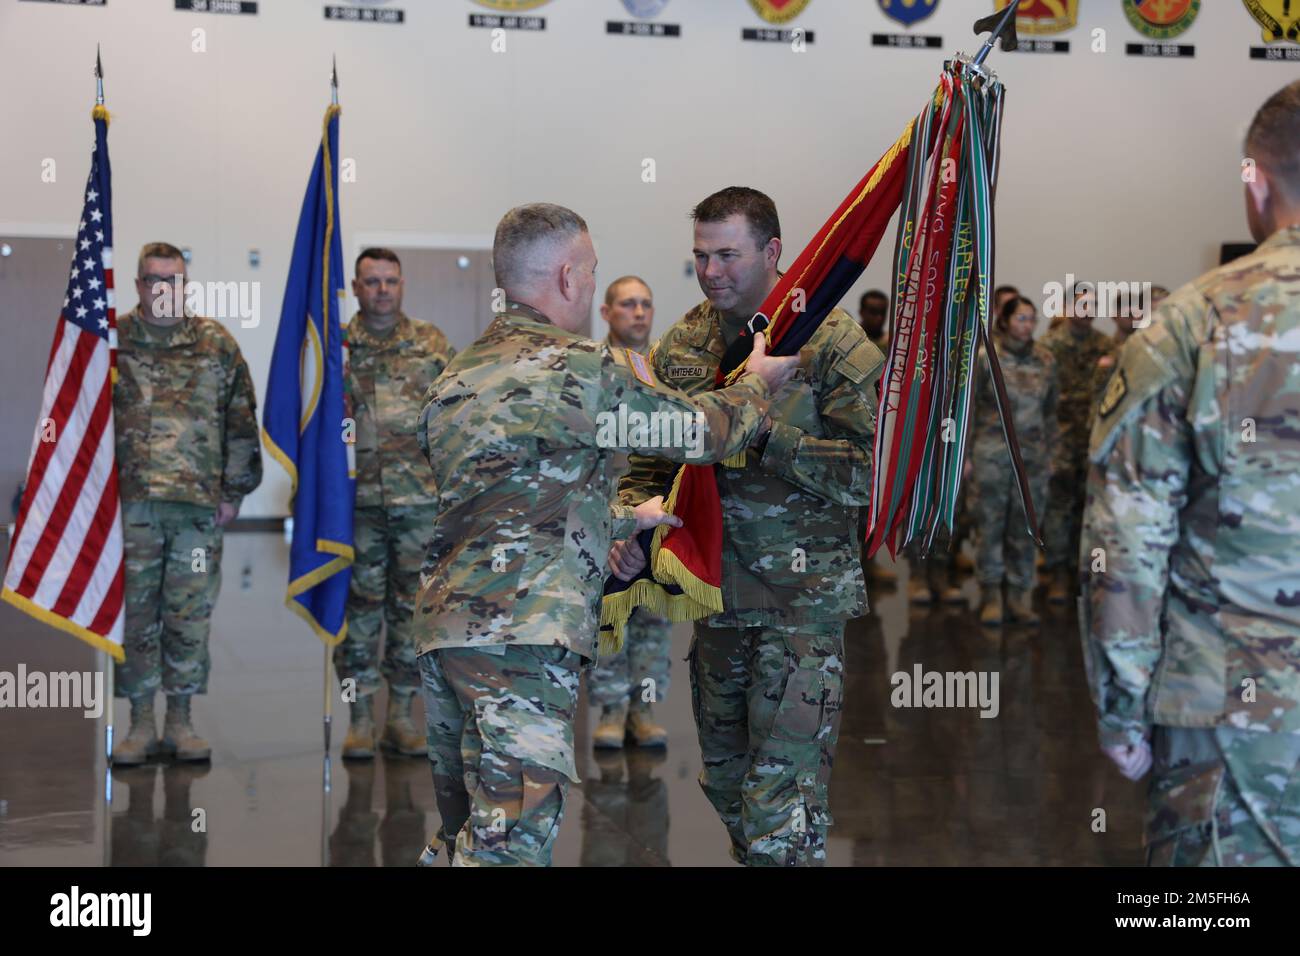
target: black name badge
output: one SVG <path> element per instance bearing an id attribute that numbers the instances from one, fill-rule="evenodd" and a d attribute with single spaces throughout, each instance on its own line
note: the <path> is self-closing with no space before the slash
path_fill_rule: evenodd
<path id="1" fill-rule="evenodd" d="M 679 24 L 671 23 L 654 23 L 634 21 L 606 21 L 606 33 L 613 35 L 644 36 L 653 37 L 681 37 L 681 28 Z"/>
<path id="2" fill-rule="evenodd" d="M 1153 42 L 1149 43 L 1126 43 L 1126 55 L 1131 56 L 1163 58 L 1190 58 L 1195 56 L 1195 45 Z"/>
<path id="3" fill-rule="evenodd" d="M 545 30 L 546 22 L 544 17 L 536 16 L 503 15 L 491 14 L 478 14 L 474 13 L 469 15 L 469 26 L 473 28 L 482 28 L 516 30 L 537 31 Z"/>
<path id="4" fill-rule="evenodd" d="M 37 2 L 56 3 L 62 5 L 102 6 L 107 6 L 107 0 L 25 0 L 25 2 Z"/>
<path id="5" fill-rule="evenodd" d="M 1070 41 L 1064 40 L 1030 39 L 1019 38 L 1017 47 L 1014 52 L 1060 54 L 1068 54 L 1070 50 Z"/>
<path id="6" fill-rule="evenodd" d="M 879 47 L 933 49 L 942 47 L 942 37 L 937 35 L 925 35 L 872 33 L 872 47 Z"/>
<path id="7" fill-rule="evenodd" d="M 1251 60 L 1259 60 L 1285 62 L 1300 62 L 1300 46 L 1252 46 L 1249 55 Z"/>
<path id="8" fill-rule="evenodd" d="M 370 22 L 399 24 L 404 23 L 404 11 L 399 9 L 383 9 L 363 8 L 339 5 L 325 5 L 324 10 L 325 19 L 330 20 L 350 22 Z"/>
<path id="9" fill-rule="evenodd" d="M 253 0 L 175 0 L 174 9 L 178 11 L 199 12 L 234 15 L 256 15 L 258 11 L 258 3 Z"/>
<path id="10" fill-rule="evenodd" d="M 814 31 L 797 28 L 789 29 L 767 28 L 742 28 L 741 41 L 782 43 L 787 44 L 801 39 L 805 43 L 814 43 Z"/>

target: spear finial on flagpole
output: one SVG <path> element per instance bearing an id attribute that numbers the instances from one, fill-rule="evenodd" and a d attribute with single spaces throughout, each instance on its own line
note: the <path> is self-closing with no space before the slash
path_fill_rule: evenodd
<path id="1" fill-rule="evenodd" d="M 338 106 L 338 83 L 336 57 L 332 55 L 331 93 L 332 105 Z"/>
<path id="2" fill-rule="evenodd" d="M 96 87 L 96 105 L 100 106 L 104 106 L 104 93 L 102 64 L 99 45 L 97 42 L 96 63 L 95 67 Z"/>
<path id="3" fill-rule="evenodd" d="M 1021 0 L 1011 0 L 1004 12 L 991 14 L 976 21 L 974 25 L 974 32 L 978 34 L 991 30 L 990 35 L 972 62 L 972 66 L 979 67 L 984 62 L 998 38 L 1002 36 L 1002 48 L 1004 52 L 1015 50 L 1019 44 L 1014 19 L 1014 15 Z"/>

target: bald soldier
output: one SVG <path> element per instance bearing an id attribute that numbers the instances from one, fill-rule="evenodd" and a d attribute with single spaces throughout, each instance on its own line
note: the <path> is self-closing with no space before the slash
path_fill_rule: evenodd
<path id="1" fill-rule="evenodd" d="M 757 340 L 746 373 L 733 387 L 692 400 L 659 385 L 639 354 L 592 341 L 579 332 L 590 320 L 597 260 L 585 222 L 576 213 L 548 203 L 511 209 L 497 226 L 493 250 L 499 313 L 479 340 L 454 359 L 432 388 L 416 432 L 438 487 L 437 506 L 415 614 L 432 768 L 443 844 L 454 842 L 455 865 L 549 865 L 570 782 L 577 782 L 572 731 L 580 669 L 595 657 L 599 611 L 610 540 L 665 523 L 680 526 L 655 497 L 634 508 L 612 504 L 617 476 L 615 456 L 637 447 L 671 459 L 708 464 L 737 453 L 756 439 L 768 408 L 768 397 L 791 377 L 798 359 L 768 357 Z M 629 445 L 638 431 L 608 427 L 610 422 L 637 415 L 683 426 L 660 429 L 655 447 Z"/>
<path id="2" fill-rule="evenodd" d="M 734 859 L 748 865 L 818 865 L 825 862 L 825 841 L 829 824 L 828 789 L 842 706 L 845 621 L 867 611 L 857 512 L 869 503 L 872 446 L 877 408 L 876 387 L 885 358 L 850 314 L 835 308 L 800 352 L 801 373 L 772 402 L 769 427 L 749 445 L 743 466 L 714 469 L 723 512 L 722 613 L 696 623 L 689 661 L 696 721 L 704 766 L 699 783 L 727 829 Z M 777 209 L 769 196 L 749 187 L 728 187 L 704 199 L 693 211 L 696 276 L 706 299 L 670 328 L 651 353 L 655 374 L 693 396 L 708 395 L 723 357 L 776 284 L 782 247 Z M 669 466 L 660 459 L 637 455 L 619 491 L 625 504 L 644 501 L 666 486 Z M 612 571 L 627 580 L 645 566 L 646 557 L 633 539 L 611 550 Z"/>
<path id="3" fill-rule="evenodd" d="M 669 652 L 670 622 L 639 607 L 627 622 L 623 648 L 615 654 L 602 655 L 588 677 L 589 701 L 601 710 L 592 741 L 596 749 L 621 749 L 626 740 L 643 747 L 664 747 L 667 742 L 667 731 L 653 720 L 653 705 L 666 697 L 670 676 Z M 611 349 L 626 348 L 643 355 L 648 351 L 654 312 L 653 293 L 642 278 L 629 275 L 615 279 L 608 287 L 599 312 L 609 329 L 605 342 Z"/>
<path id="4" fill-rule="evenodd" d="M 1103 749 L 1133 781 L 1152 770 L 1145 830 L 1149 865 L 1300 865 L 1300 482 L 1300 204 L 1300 80 L 1266 100 L 1249 127 L 1244 154 L 1254 160 L 1254 177 L 1245 184 L 1246 214 L 1258 250 L 1208 273 L 1169 296 L 1149 326 L 1136 330 L 1122 349 L 1092 430 L 1082 552 L 1084 650 Z"/>
<path id="5" fill-rule="evenodd" d="M 420 413 L 425 392 L 455 354 L 444 333 L 433 324 L 412 319 L 402 311 L 404 284 L 399 256 L 387 248 L 367 248 L 358 255 L 352 287 L 360 308 L 347 325 L 348 362 L 345 382 L 347 413 L 356 423 L 356 490 L 354 514 L 354 558 L 347 608 L 348 635 L 334 650 L 334 663 L 340 678 L 353 680 L 355 693 L 342 755 L 345 759 L 372 759 L 375 751 L 374 697 L 385 681 L 388 686 L 387 713 L 379 744 L 390 752 L 421 757 L 428 751 L 425 735 L 412 718 L 411 707 L 420 687 L 412 620 L 419 573 L 432 520 L 436 486 L 419 450 L 413 425 Z M 381 633 L 384 645 L 382 664 L 379 658 Z"/>

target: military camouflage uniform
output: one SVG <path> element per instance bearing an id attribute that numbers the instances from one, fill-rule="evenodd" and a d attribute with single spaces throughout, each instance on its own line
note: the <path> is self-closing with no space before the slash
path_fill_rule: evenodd
<path id="1" fill-rule="evenodd" d="M 653 695 L 648 702 L 660 702 L 666 698 L 670 677 L 669 659 L 671 626 L 669 621 L 650 612 L 644 608 L 638 608 L 626 624 L 623 646 L 618 652 L 600 656 L 588 676 L 588 699 L 594 706 L 617 707 L 626 705 L 632 697 L 641 697 L 650 692 L 650 686 L 643 684 L 647 679 L 653 682 Z M 616 347 L 608 335 L 604 343 L 611 348 Z"/>
<path id="2" fill-rule="evenodd" d="M 728 829 L 734 859 L 752 865 L 816 865 L 824 862 L 827 827 L 832 823 L 827 796 L 842 700 L 844 622 L 867 611 L 858 537 L 858 509 L 868 504 L 872 445 L 883 356 L 849 314 L 837 309 L 825 320 L 802 351 L 801 369 L 772 403 L 772 428 L 762 452 L 750 449 L 744 468 L 715 468 L 723 512 L 722 613 L 696 624 L 690 657 L 693 706 L 704 762 L 700 784 Z M 708 393 L 725 350 L 721 316 L 706 302 L 689 311 L 651 351 L 656 376 L 693 395 Z M 628 504 L 662 493 L 672 468 L 662 460 L 634 455 L 620 495 Z"/>
<path id="3" fill-rule="evenodd" d="M 570 781 L 575 781 L 573 727 L 580 667 L 595 657 L 599 611 L 611 539 L 629 537 L 636 527 L 631 507 L 611 504 L 617 478 L 615 455 L 630 449 L 598 442 L 602 419 L 624 405 L 631 412 L 704 415 L 701 463 L 738 453 L 754 439 L 767 408 L 767 386 L 755 375 L 746 375 L 733 388 L 693 401 L 654 383 L 644 360 L 558 328 L 531 307 L 512 302 L 477 342 L 454 359 L 432 389 L 417 430 L 420 444 L 434 470 L 439 501 L 415 612 L 431 759 L 444 843 L 454 841 L 458 865 L 548 865 Z M 655 453 L 686 461 L 688 448 L 659 448 Z"/>
<path id="4" fill-rule="evenodd" d="M 1253 253 L 1202 277 L 1164 301 L 1153 324 L 1131 336 L 1102 400 L 1093 434 L 1081 563 L 1086 587 L 1081 602 L 1085 657 L 1103 745 L 1137 744 L 1153 732 L 1154 773 L 1149 794 L 1147 840 L 1150 863 L 1197 865 L 1300 864 L 1300 543 L 1300 483 L 1300 231 L 1300 226 L 1277 232 Z"/>
<path id="5" fill-rule="evenodd" d="M 372 333 L 359 312 L 346 327 L 349 354 L 346 387 L 349 416 L 356 420 L 356 493 L 354 517 L 354 559 L 347 610 L 348 636 L 334 650 L 334 663 L 341 679 L 355 679 L 357 698 L 373 695 L 380 689 L 379 646 L 382 624 L 387 624 L 382 672 L 391 687 L 415 691 L 420 687 L 412 619 L 421 565 L 435 515 L 436 486 L 416 439 L 415 430 L 425 393 L 455 354 L 443 333 L 431 324 L 415 321 L 402 314 L 388 334 Z"/>
<path id="6" fill-rule="evenodd" d="M 1005 578 L 1012 589 L 1027 591 L 1034 586 L 1036 547 L 1027 529 L 1025 515 L 1004 434 L 987 356 L 983 358 L 976 386 L 975 407 L 970 443 L 973 466 L 973 508 L 978 536 L 976 571 L 981 586 L 999 587 Z M 1057 384 L 1054 358 L 1046 348 L 1034 342 L 1018 343 L 999 333 L 994 341 L 1007 392 L 1010 409 L 1036 513 L 1042 515 L 1050 470 L 1049 452 L 1057 445 Z"/>
<path id="7" fill-rule="evenodd" d="M 145 322 L 138 307 L 118 321 L 118 381 L 114 389 L 114 412 L 125 551 L 125 662 L 117 666 L 116 694 L 129 697 L 149 697 L 160 688 L 168 695 L 206 693 L 209 668 L 208 644 L 210 615 L 220 588 L 222 532 L 214 520 L 221 501 L 237 505 L 261 483 L 262 470 L 254 388 L 236 341 L 218 321 L 189 316 L 169 329 Z"/>
<path id="8" fill-rule="evenodd" d="M 1110 344 L 1108 352 L 1099 361 L 1094 371 L 1092 382 L 1093 400 L 1093 420 L 1095 420 L 1096 405 L 1103 396 L 1111 374 L 1116 366 L 1122 347 L 1131 336 L 1131 332 L 1127 333 L 1117 330 L 1109 339 Z"/>
<path id="9" fill-rule="evenodd" d="M 1057 411 L 1059 434 L 1052 455 L 1051 473 L 1044 519 L 1045 562 L 1048 569 L 1072 568 L 1077 554 L 1087 474 L 1088 439 L 1093 407 L 1093 384 L 1099 365 L 1110 349 L 1111 339 L 1092 328 L 1078 335 L 1069 321 L 1064 321 L 1045 335 L 1042 342 L 1056 360 L 1058 387 Z"/>

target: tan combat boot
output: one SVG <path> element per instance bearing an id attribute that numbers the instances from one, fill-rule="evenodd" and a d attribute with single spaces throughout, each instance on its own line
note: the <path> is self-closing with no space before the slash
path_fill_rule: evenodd
<path id="1" fill-rule="evenodd" d="M 878 555 L 863 562 L 867 580 L 872 583 L 883 585 L 896 585 L 898 575 L 892 568 L 885 566 Z"/>
<path id="2" fill-rule="evenodd" d="M 927 606 L 933 604 L 934 596 L 931 591 L 929 583 L 923 575 L 913 572 L 909 577 L 907 585 L 907 594 L 909 603 L 916 606 Z"/>
<path id="3" fill-rule="evenodd" d="M 627 705 L 603 706 L 597 726 L 592 738 L 594 748 L 601 749 L 621 749 L 624 744 L 628 714 Z"/>
<path id="4" fill-rule="evenodd" d="M 416 726 L 411 716 L 411 710 L 414 700 L 415 690 L 406 688 L 394 688 L 390 686 L 386 724 L 380 742 L 381 746 L 388 750 L 407 756 L 427 756 L 427 737 Z"/>
<path id="5" fill-rule="evenodd" d="M 113 745 L 113 764 L 123 766 L 141 765 L 158 752 L 159 746 L 156 731 L 154 703 L 154 696 L 152 692 L 146 697 L 130 698 L 131 721 L 129 733 Z"/>
<path id="6" fill-rule="evenodd" d="M 1014 622 L 1032 625 L 1040 623 L 1040 618 L 1033 606 L 1031 589 L 1016 589 L 1008 587 L 1005 609 L 1008 619 Z"/>
<path id="7" fill-rule="evenodd" d="M 1003 604 L 1001 587 L 996 585 L 981 585 L 981 592 L 979 621 L 982 626 L 995 626 L 1001 624 L 1003 617 Z"/>
<path id="8" fill-rule="evenodd" d="M 186 694 L 167 695 L 167 709 L 164 724 L 164 732 L 160 747 L 161 753 L 182 761 L 202 761 L 209 760 L 211 751 L 208 742 L 196 734 L 191 723 L 191 705 L 192 695 Z"/>
<path id="9" fill-rule="evenodd" d="M 952 567 L 957 574 L 966 575 L 972 574 L 975 569 L 974 561 L 963 551 L 958 550 L 953 556 Z"/>
<path id="10" fill-rule="evenodd" d="M 1068 600 L 1072 584 L 1070 574 L 1067 568 L 1061 567 L 1052 570 L 1047 598 L 1048 602 L 1054 604 L 1065 604 Z"/>
<path id="11" fill-rule="evenodd" d="M 343 759 L 372 759 L 375 755 L 375 730 L 373 720 L 373 696 L 367 695 L 356 699 L 351 705 L 348 731 L 343 744 L 342 755 Z"/>
<path id="12" fill-rule="evenodd" d="M 667 743 L 667 733 L 665 728 L 655 723 L 652 718 L 652 705 L 637 698 L 632 702 L 627 723 L 628 730 L 636 746 L 648 748 L 664 748 Z"/>

